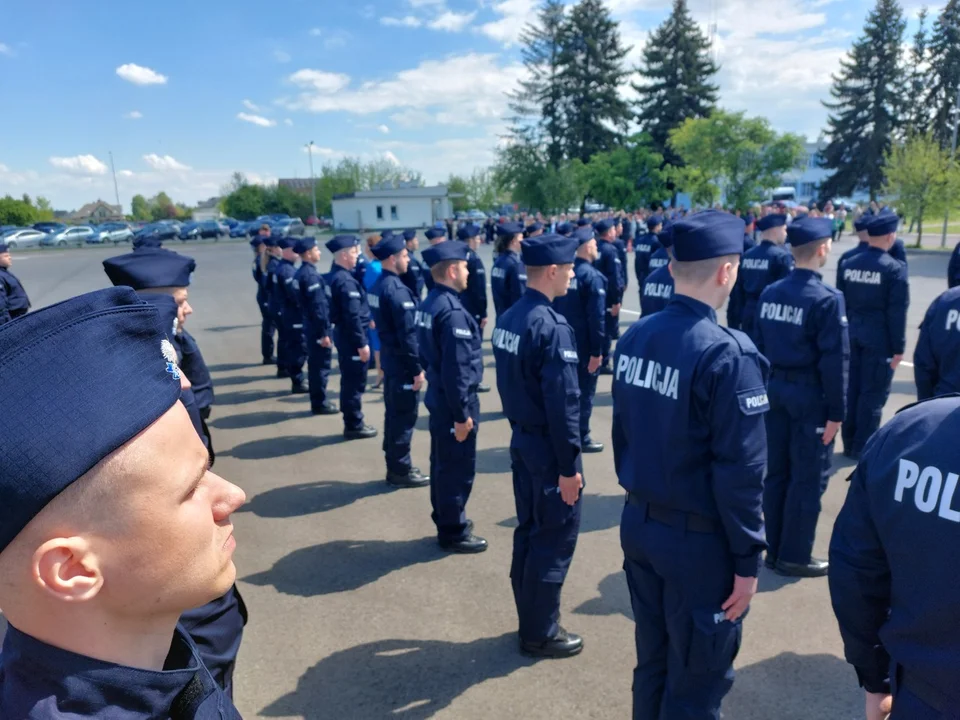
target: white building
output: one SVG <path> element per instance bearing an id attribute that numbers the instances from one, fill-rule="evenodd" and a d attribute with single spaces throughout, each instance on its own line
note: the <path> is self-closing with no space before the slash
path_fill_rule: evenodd
<path id="1" fill-rule="evenodd" d="M 218 220 L 225 217 L 219 208 L 220 197 L 215 197 L 199 203 L 197 207 L 192 212 L 192 218 L 196 221 Z"/>
<path id="2" fill-rule="evenodd" d="M 425 187 L 404 187 L 402 182 L 400 187 L 384 185 L 379 188 L 336 195 L 332 199 L 333 228 L 337 231 L 360 231 L 430 227 L 437 221 L 453 217 L 450 194 L 445 186 Z"/>
<path id="3" fill-rule="evenodd" d="M 826 146 L 826 142 L 822 140 L 818 142 L 805 142 L 804 147 L 804 153 L 796 169 L 783 174 L 781 185 L 790 186 L 795 187 L 797 202 L 806 203 L 818 200 L 821 185 L 832 172 L 820 166 L 822 159 L 822 153 Z M 869 201 L 869 193 L 858 189 L 848 200 L 855 202 Z"/>

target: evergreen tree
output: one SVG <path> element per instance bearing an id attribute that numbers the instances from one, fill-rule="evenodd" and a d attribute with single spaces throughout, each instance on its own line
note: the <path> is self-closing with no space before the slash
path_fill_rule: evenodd
<path id="1" fill-rule="evenodd" d="M 636 69 L 646 82 L 632 86 L 640 95 L 637 103 L 639 125 L 652 139 L 654 150 L 665 157 L 666 162 L 675 166 L 680 160 L 668 146 L 669 132 L 680 126 L 686 119 L 706 117 L 717 103 L 718 86 L 711 82 L 719 69 L 710 56 L 710 42 L 690 15 L 686 0 L 674 0 L 672 14 L 649 36 L 643 51 L 642 66 Z"/>
<path id="2" fill-rule="evenodd" d="M 953 113 L 957 107 L 957 94 L 960 87 L 960 0 L 950 0 L 943 10 L 935 23 L 929 49 L 930 55 L 930 85 L 927 103 L 932 110 L 931 127 L 936 137 L 944 147 L 950 147 L 955 119 Z"/>
<path id="3" fill-rule="evenodd" d="M 564 4 L 558 0 L 545 0 L 536 22 L 527 25 L 521 34 L 522 59 L 529 74 L 528 78 L 521 81 L 518 88 L 508 94 L 510 108 L 512 112 L 512 133 L 517 139 L 523 134 L 523 130 L 536 127 L 546 146 L 550 163 L 556 167 L 563 158 L 563 139 L 565 123 L 562 92 L 558 79 L 560 69 L 559 60 L 561 52 L 561 32 L 565 17 Z"/>
<path id="4" fill-rule="evenodd" d="M 829 142 L 823 153 L 823 166 L 834 171 L 821 186 L 822 197 L 849 196 L 858 188 L 866 188 L 874 200 L 884 186 L 883 160 L 902 124 L 903 91 L 905 75 L 900 59 L 905 27 L 902 10 L 897 0 L 877 0 L 876 6 L 867 17 L 863 36 L 857 40 L 848 56 L 842 60 L 839 74 L 833 76 L 832 102 L 823 102 L 829 112 L 827 134 Z"/>
<path id="5" fill-rule="evenodd" d="M 908 134 L 923 135 L 927 130 L 930 123 L 930 112 L 927 100 L 929 94 L 928 45 L 929 40 L 926 23 L 928 9 L 924 5 L 918 15 L 919 25 L 910 50 L 908 60 L 908 87 L 909 91 L 907 103 L 905 110 L 905 129 Z"/>
<path id="6" fill-rule="evenodd" d="M 623 62 L 630 48 L 622 46 L 618 26 L 601 0 L 581 0 L 572 9 L 560 32 L 561 49 L 558 61 L 560 69 L 557 77 L 566 121 L 563 134 L 566 157 L 588 163 L 592 154 L 612 149 L 624 138 L 631 115 L 628 103 L 620 97 L 619 87 L 627 74 Z"/>

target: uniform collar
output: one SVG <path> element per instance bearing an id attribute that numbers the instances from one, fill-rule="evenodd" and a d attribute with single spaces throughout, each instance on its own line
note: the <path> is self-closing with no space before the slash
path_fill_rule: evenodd
<path id="1" fill-rule="evenodd" d="M 295 261 L 293 261 L 283 258 L 281 258 L 280 261 L 291 265 L 295 265 Z"/>
<path id="2" fill-rule="evenodd" d="M 380 273 L 384 276 L 389 276 L 398 277 L 400 276 L 396 273 L 392 271 L 386 269 L 382 269 L 382 273 Z"/>
<path id="3" fill-rule="evenodd" d="M 577 266 L 584 264 L 590 264 L 592 263 L 588 260 L 580 257 L 576 257 L 574 265 Z"/>
<path id="4" fill-rule="evenodd" d="M 434 282 L 434 287 L 438 290 L 442 292 L 446 292 L 459 297 L 460 293 L 459 293 L 454 289 L 444 284 L 438 282 Z"/>
<path id="5" fill-rule="evenodd" d="M 822 281 L 822 275 L 820 272 L 804 268 L 794 268 L 793 272 L 797 277 L 805 280 L 811 278 L 815 278 Z"/>
<path id="6" fill-rule="evenodd" d="M 709 318 L 712 322 L 717 322 L 717 318 L 716 311 L 708 305 L 692 297 L 681 294 L 675 292 L 671 300 L 671 304 L 679 303 L 694 314 L 702 317 Z"/>
<path id="7" fill-rule="evenodd" d="M 5 694 L 39 702 L 47 698 L 55 698 L 58 707 L 68 707 L 79 715 L 95 717 L 108 705 L 124 710 L 123 718 L 140 718 L 167 717 L 178 695 L 199 675 L 206 696 L 214 690 L 212 679 L 202 665 L 194 648 L 180 628 L 176 629 L 166 663 L 171 669 L 157 671 L 128 667 L 98 660 L 54 647 L 21 632 L 11 625 L 7 630 L 0 659 L 0 668 L 5 669 Z"/>
<path id="8" fill-rule="evenodd" d="M 549 305 L 551 303 L 544 294 L 537 290 L 530 287 L 527 287 L 525 291 L 525 296 L 529 298 L 531 302 L 537 305 L 543 304 L 544 305 Z"/>

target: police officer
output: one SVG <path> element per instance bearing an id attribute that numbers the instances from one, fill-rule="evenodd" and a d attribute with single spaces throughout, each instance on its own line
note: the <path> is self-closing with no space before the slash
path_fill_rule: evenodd
<path id="1" fill-rule="evenodd" d="M 896 237 L 898 217 L 892 213 L 876 215 L 868 224 L 869 247 L 846 261 L 843 266 L 844 293 L 850 325 L 851 358 L 846 420 L 842 429 L 844 452 L 848 457 L 857 458 L 868 439 L 880 425 L 883 407 L 888 397 L 894 372 L 904 353 L 906 338 L 906 316 L 909 303 L 909 289 L 906 265 L 892 257 L 888 252 Z"/>
<path id="2" fill-rule="evenodd" d="M 0 325 L 17 318 L 28 312 L 30 303 L 22 284 L 9 270 L 12 265 L 12 258 L 7 245 L 0 240 Z"/>
<path id="3" fill-rule="evenodd" d="M 623 282 L 624 278 L 619 253 L 614 243 L 616 236 L 615 226 L 611 220 L 599 220 L 594 226 L 596 233 L 599 255 L 594 267 L 606 278 L 607 284 L 605 326 L 606 334 L 600 370 L 600 374 L 612 374 L 609 364 L 612 341 L 620 337 L 619 324 L 619 314 L 624 286 Z"/>
<path id="4" fill-rule="evenodd" d="M 744 247 L 743 253 L 746 253 L 757 245 L 754 235 L 756 228 L 756 218 L 752 213 L 748 213 L 743 217 L 745 224 Z"/>
<path id="5" fill-rule="evenodd" d="M 837 266 L 836 288 L 844 293 L 845 289 L 843 278 L 843 268 L 846 262 L 852 257 L 859 254 L 864 251 L 869 247 L 869 237 L 867 233 L 867 228 L 874 215 L 863 214 L 854 221 L 854 229 L 858 237 L 858 244 L 841 254 Z"/>
<path id="6" fill-rule="evenodd" d="M 458 230 L 458 239 L 466 243 L 469 249 L 467 261 L 468 265 L 468 284 L 462 295 L 461 300 L 464 307 L 476 321 L 482 336 L 487 320 L 488 299 L 487 294 L 487 282 L 484 264 L 478 253 L 481 230 L 476 224 L 468 223 Z M 478 387 L 478 392 L 483 393 L 491 391 L 489 386 L 481 382 Z"/>
<path id="7" fill-rule="evenodd" d="M 462 306 L 461 299 L 468 283 L 467 246 L 460 242 L 448 242 L 426 249 L 423 254 L 435 283 L 417 314 L 417 335 L 428 381 L 425 403 L 429 411 L 431 442 L 431 496 L 432 518 L 437 528 L 439 545 L 446 551 L 460 553 L 478 553 L 487 550 L 487 540 L 472 534 L 473 522 L 467 519 L 465 507 L 471 493 L 475 475 L 477 438 L 480 411 L 477 389 L 482 376 L 482 333 L 473 316 Z"/>
<path id="8" fill-rule="evenodd" d="M 313 237 L 304 237 L 296 242 L 294 250 L 301 258 L 301 264 L 296 273 L 295 278 L 303 322 L 303 335 L 306 348 L 311 409 L 312 415 L 333 415 L 339 412 L 338 408 L 327 399 L 327 388 L 332 362 L 332 346 L 328 288 L 325 278 L 317 271 L 316 266 L 320 259 L 320 251 Z"/>
<path id="9" fill-rule="evenodd" d="M 385 412 L 383 446 L 387 469 L 386 482 L 398 487 L 423 487 L 430 480 L 411 464 L 410 449 L 414 426 L 417 420 L 421 388 L 425 379 L 419 356 L 415 315 L 418 304 L 413 294 L 400 278 L 407 269 L 408 255 L 402 236 L 390 235 L 373 247 L 372 252 L 382 265 L 382 272 L 371 289 L 368 300 L 381 342 L 381 362 L 384 373 L 383 387 Z"/>
<path id="10" fill-rule="evenodd" d="M 519 222 L 502 223 L 497 226 L 497 242 L 495 248 L 497 255 L 491 274 L 491 288 L 496 315 L 498 318 L 520 299 L 525 290 L 527 277 L 524 265 L 519 254 L 524 229 Z"/>
<path id="11" fill-rule="evenodd" d="M 768 364 L 746 335 L 718 325 L 715 310 L 723 306 L 734 284 L 743 243 L 743 220 L 712 209 L 674 223 L 674 273 L 676 292 L 665 310 L 637 321 L 617 344 L 613 385 L 613 449 L 619 482 L 628 493 L 620 527 L 624 564 L 636 625 L 637 664 L 633 677 L 633 718 L 718 718 L 720 702 L 733 683 L 732 662 L 740 646 L 743 617 L 757 588 L 757 576 L 765 543 L 760 503 L 767 451 L 763 417 L 768 408 L 765 386 Z"/>
<path id="12" fill-rule="evenodd" d="M 659 246 L 652 254 L 649 259 L 648 268 L 648 275 L 663 267 L 668 265 L 671 257 L 667 246 L 663 244 L 661 237 L 667 235 L 670 231 L 672 222 L 668 221 L 664 221 L 660 226 L 660 230 L 657 234 L 657 241 Z"/>
<path id="13" fill-rule="evenodd" d="M 275 280 L 274 295 L 280 331 L 279 336 L 284 351 L 278 353 L 278 363 L 285 371 L 285 376 L 291 379 L 293 394 L 305 394 L 310 391 L 304 383 L 303 366 L 306 360 L 303 332 L 303 315 L 299 301 L 299 292 L 295 280 L 297 255 L 294 249 L 294 239 L 281 237 L 276 240 L 277 247 L 281 250 L 281 259 L 274 273 Z"/>
<path id="14" fill-rule="evenodd" d="M 652 215 L 646 219 L 647 233 L 637 238 L 634 247 L 635 259 L 634 257 L 635 272 L 641 293 L 646 276 L 650 271 L 650 261 L 652 256 L 659 248 L 658 234 L 662 229 L 664 221 L 660 215 Z"/>
<path id="15" fill-rule="evenodd" d="M 267 264 L 270 258 L 266 250 L 265 237 L 259 233 L 250 240 L 250 245 L 255 254 L 252 267 L 253 278 L 257 285 L 256 297 L 262 320 L 261 327 L 261 340 L 262 364 L 267 365 L 275 364 L 273 335 L 274 331 L 273 320 L 269 312 L 267 291 L 264 281 Z"/>
<path id="16" fill-rule="evenodd" d="M 934 300 L 927 312 L 921 325 L 914 357 L 914 371 L 918 400 L 923 400 L 936 396 L 960 392 L 960 288 L 950 288 Z"/>
<path id="17" fill-rule="evenodd" d="M 338 235 L 327 242 L 326 247 L 334 255 L 333 268 L 328 277 L 330 292 L 330 318 L 334 326 L 334 343 L 337 349 L 341 378 L 341 389 L 340 407 L 344 421 L 344 437 L 349 440 L 375 437 L 378 431 L 365 423 L 361 408 L 361 397 L 366 387 L 367 365 L 370 359 L 370 350 L 366 333 L 370 320 L 369 309 L 365 291 L 353 273 L 359 252 L 359 239 L 354 235 Z"/>
<path id="18" fill-rule="evenodd" d="M 599 254 L 593 228 L 585 227 L 577 230 L 576 239 L 578 244 L 574 266 L 574 275 L 567 293 L 556 298 L 553 302 L 554 308 L 574 330 L 578 355 L 577 377 L 580 394 L 580 429 L 581 451 L 585 453 L 602 452 L 603 445 L 591 440 L 590 423 L 598 378 L 596 373 L 600 366 L 606 334 L 605 322 L 606 310 L 606 279 L 593 265 Z"/>
<path id="19" fill-rule="evenodd" d="M 556 229 L 556 234 L 566 237 L 570 237 L 574 232 L 577 228 L 571 223 L 566 221 L 564 221 L 557 224 Z"/>
<path id="20" fill-rule="evenodd" d="M 762 234 L 760 244 L 743 255 L 739 272 L 739 277 L 731 295 L 727 310 L 727 323 L 729 327 L 741 330 L 755 340 L 755 330 L 756 308 L 761 293 L 767 286 L 784 277 L 793 269 L 793 257 L 784 246 L 787 236 L 786 215 L 774 213 L 761 218 L 756 224 Z"/>
<path id="21" fill-rule="evenodd" d="M 948 264 L 947 281 L 948 279 L 948 288 L 952 288 L 960 285 L 960 242 L 955 247 Z"/>
<path id="22" fill-rule="evenodd" d="M 619 267 L 623 289 L 621 293 L 621 297 L 625 294 L 629 284 L 629 275 L 627 263 L 627 243 L 623 236 L 623 219 L 619 216 L 614 216 L 613 221 L 616 234 L 613 243 L 616 249 L 620 263 Z M 617 337 L 619 337 L 619 326 L 617 329 Z"/>
<path id="23" fill-rule="evenodd" d="M 524 233 L 525 238 L 537 237 L 544 234 L 544 227 L 542 223 L 535 221 L 529 225 L 525 228 Z"/>
<path id="24" fill-rule="evenodd" d="M 768 466 L 763 505 L 769 549 L 764 563 L 784 576 L 819 577 L 827 575 L 827 562 L 810 557 L 821 506 L 820 500 L 829 480 L 835 437 L 844 418 L 849 362 L 849 338 L 843 293 L 823 283 L 819 270 L 825 265 L 832 243 L 833 225 L 831 219 L 808 216 L 789 224 L 788 237 L 796 265 L 790 275 L 764 289 L 758 304 L 756 326 L 757 347 L 772 364 L 768 393 L 770 408 L 766 418 Z"/>
<path id="25" fill-rule="evenodd" d="M 13 447 L 42 446 L 58 452 L 0 453 L 0 574 L 0 604 L 9 623 L 0 655 L 0 718 L 91 717 L 166 717 L 204 720 L 241 718 L 208 670 L 191 637 L 177 624 L 182 612 L 227 592 L 236 575 L 230 514 L 245 502 L 242 490 L 207 471 L 208 456 L 179 400 L 182 375 L 154 308 L 143 303 L 130 288 L 113 288 L 70 299 L 0 328 L 0 394 L 7 398 L 24 392 L 47 411 L 6 413 L 0 419 L 0 434 Z M 108 374 L 109 382 L 91 382 L 91 367 Z M 64 557 L 84 570 L 64 575 Z M 76 433 L 78 427 L 97 428 L 97 433 Z"/>
<path id="26" fill-rule="evenodd" d="M 415 254 L 419 246 L 416 229 L 408 229 L 403 232 L 403 236 L 408 255 L 408 266 L 406 272 L 401 276 L 401 280 L 412 292 L 418 305 L 422 301 L 425 282 L 424 277 L 427 272 Z"/>
<path id="27" fill-rule="evenodd" d="M 896 238 L 888 251 L 891 256 L 906 265 L 908 260 L 902 239 Z M 885 206 L 879 210 L 875 217 L 886 217 L 888 221 L 891 215 L 899 222 L 899 218 L 895 212 L 890 208 Z"/>
<path id="28" fill-rule="evenodd" d="M 432 246 L 448 240 L 446 232 L 440 228 L 430 228 L 425 231 L 425 236 L 430 244 Z M 433 280 L 431 275 L 426 268 L 421 265 L 422 275 L 424 284 L 428 293 L 433 289 Z"/>
<path id="29" fill-rule="evenodd" d="M 960 513 L 955 491 L 960 452 L 956 437 L 960 428 L 960 398 L 953 395 L 925 401 L 903 409 L 868 441 L 835 524 L 830 545 L 829 585 L 832 603 L 844 644 L 846 660 L 855 668 L 860 686 L 864 688 L 867 720 L 882 720 L 892 705 L 891 720 L 932 720 L 955 717 L 960 704 L 956 674 L 960 663 L 960 627 L 955 621 L 960 592 L 952 567 L 960 531 Z"/>
<path id="30" fill-rule="evenodd" d="M 522 250 L 529 284 L 522 299 L 498 318 L 493 340 L 499 394 L 512 430 L 510 450 L 518 525 L 514 533 L 513 557 L 510 574 L 518 614 L 521 651 L 535 656 L 569 657 L 582 651 L 583 639 L 559 626 L 561 588 L 573 556 L 580 525 L 582 474 L 577 367 L 579 361 L 573 329 L 550 305 L 555 298 L 566 293 L 572 278 L 577 239 L 548 235 L 523 241 Z"/>
<path id="31" fill-rule="evenodd" d="M 277 371 L 276 378 L 289 378 L 287 352 L 289 348 L 286 338 L 286 330 L 282 320 L 282 316 L 285 299 L 284 282 L 277 277 L 281 270 L 283 253 L 282 243 L 286 244 L 287 240 L 278 236 L 271 236 L 265 240 L 265 245 L 272 261 L 268 261 L 265 278 L 268 286 L 267 297 L 268 309 L 277 331 L 276 356 Z"/>
<path id="32" fill-rule="evenodd" d="M 641 314 L 645 316 L 658 312 L 667 306 L 673 294 L 674 288 L 674 280 L 669 264 L 673 257 L 673 232 L 672 223 L 664 223 L 663 229 L 658 233 L 657 238 L 661 247 L 651 256 L 650 263 L 666 261 L 647 275 L 642 285 L 641 306 Z"/>

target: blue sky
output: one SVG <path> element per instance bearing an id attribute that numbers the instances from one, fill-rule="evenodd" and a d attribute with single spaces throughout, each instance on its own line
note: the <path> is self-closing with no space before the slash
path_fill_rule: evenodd
<path id="1" fill-rule="evenodd" d="M 76 2 L 58 0 L 39 3 L 5 3 L 0 20 L 0 193 L 46 195 L 57 208 L 73 209 L 98 198 L 114 200 L 108 153 L 113 152 L 123 206 L 128 209 L 131 195 L 165 190 L 176 200 L 191 203 L 214 195 L 235 169 L 260 182 L 310 174 L 304 144 L 314 140 L 316 165 L 346 155 L 394 160 L 422 172 L 429 183 L 491 164 L 503 126 L 504 96 L 522 74 L 516 40 L 522 26 L 535 15 L 538 0 L 271 0 L 208 0 L 164 3 Z M 777 128 L 816 137 L 826 115 L 818 101 L 827 96 L 831 74 L 859 30 L 872 0 L 689 0 L 697 22 L 716 24 L 722 107 L 768 116 Z M 647 35 L 669 12 L 670 0 L 607 0 L 636 61 Z M 903 2 L 912 19 L 921 1 Z"/>

